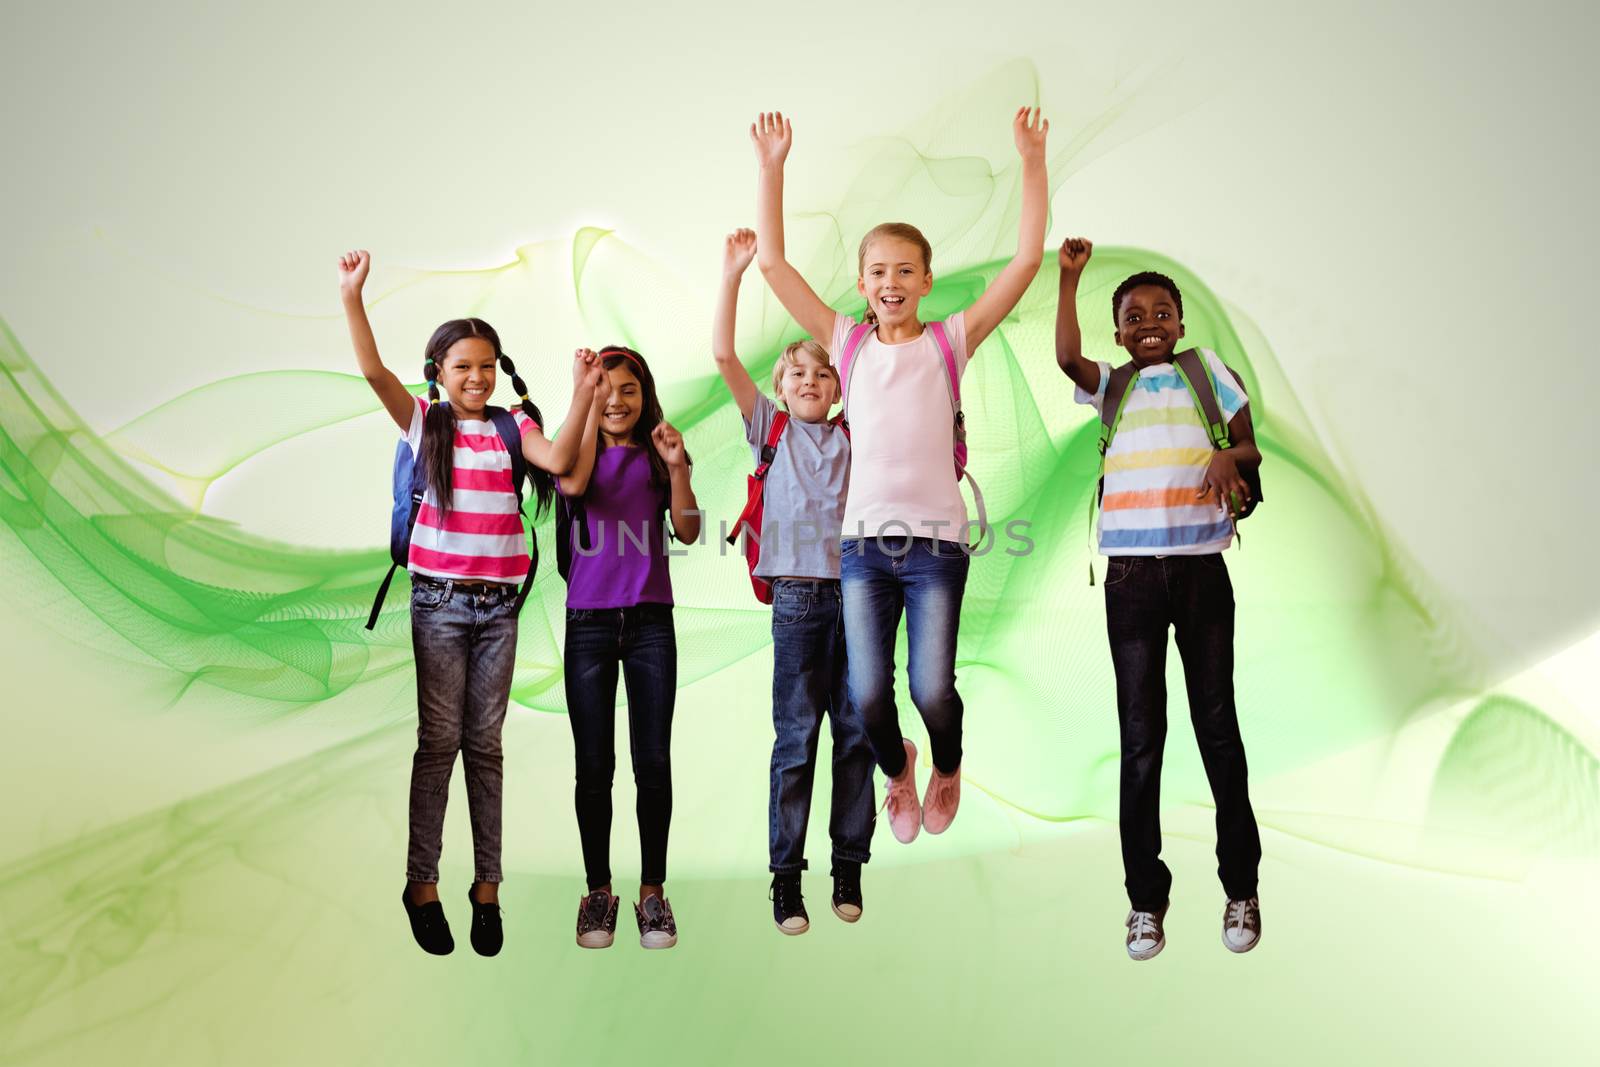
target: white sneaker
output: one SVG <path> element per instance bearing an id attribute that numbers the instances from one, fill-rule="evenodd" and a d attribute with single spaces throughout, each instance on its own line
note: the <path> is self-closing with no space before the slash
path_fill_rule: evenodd
<path id="1" fill-rule="evenodd" d="M 1252 950 L 1259 942 L 1261 935 L 1261 921 L 1258 897 L 1253 897 L 1243 900 L 1228 900 L 1225 910 L 1222 934 L 1224 944 L 1232 953 L 1243 953 Z"/>
<path id="2" fill-rule="evenodd" d="M 904 739 L 905 765 L 900 775 L 886 781 L 884 804 L 880 810 L 887 809 L 893 834 L 898 841 L 908 844 L 916 838 L 921 828 L 922 816 L 921 804 L 918 795 L 915 774 L 916 749 L 911 741 Z"/>
<path id="3" fill-rule="evenodd" d="M 1165 944 L 1163 921 L 1168 907 L 1164 907 L 1158 912 L 1131 910 L 1125 922 L 1128 932 L 1126 938 L 1126 948 L 1130 958 L 1141 961 L 1152 958 L 1161 952 Z"/>

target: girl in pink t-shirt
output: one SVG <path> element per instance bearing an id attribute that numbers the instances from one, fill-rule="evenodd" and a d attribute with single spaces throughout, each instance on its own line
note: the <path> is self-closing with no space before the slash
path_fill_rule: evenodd
<path id="1" fill-rule="evenodd" d="M 869 231 L 859 246 L 857 291 L 867 302 L 865 321 L 876 326 L 854 354 L 847 389 L 854 462 L 846 502 L 841 569 L 850 701 L 863 718 L 880 767 L 888 777 L 885 802 L 896 839 L 909 843 L 923 826 L 937 834 L 949 826 L 959 805 L 962 703 L 953 683 L 957 628 L 968 567 L 966 508 L 957 486 L 951 382 L 939 341 L 918 316 L 919 301 L 932 290 L 931 247 L 919 230 L 905 223 L 885 223 Z M 1047 206 L 1045 143 L 1048 125 L 1036 109 L 1020 108 L 1013 118 L 1014 141 L 1022 160 L 1022 202 L 1017 253 L 972 305 L 940 323 L 958 377 L 973 353 L 1019 302 L 1042 262 Z M 817 339 L 829 338 L 835 360 L 856 323 L 824 302 L 785 257 L 782 211 L 783 165 L 792 144 L 792 126 L 780 113 L 762 114 L 749 130 L 760 166 L 757 226 L 758 264 L 773 291 L 802 328 Z M 902 611 L 907 619 L 909 691 L 929 734 L 933 769 L 925 798 L 919 801 L 915 777 L 916 747 L 900 733 L 893 692 L 894 643 Z"/>
<path id="2" fill-rule="evenodd" d="M 456 756 L 462 755 L 474 843 L 475 877 L 469 895 L 473 912 L 470 941 L 479 955 L 495 956 L 504 941 L 497 898 L 501 879 L 502 761 L 501 735 L 513 675 L 517 637 L 518 582 L 528 574 L 529 561 L 508 451 L 487 409 L 499 367 L 509 375 L 522 403 L 515 416 L 522 454 L 541 511 L 553 500 L 553 475 L 568 472 L 578 457 L 581 433 L 603 370 L 596 354 L 582 349 L 574 356 L 574 392 L 568 415 L 555 439 L 545 438 L 539 413 L 490 324 L 475 318 L 450 320 L 436 330 L 424 350 L 428 400 L 415 397 L 381 359 L 361 296 L 371 257 L 361 250 L 340 257 L 341 296 L 360 371 L 406 439 L 427 477 L 410 542 L 411 624 L 417 676 L 418 740 L 411 771 L 407 885 L 402 898 L 416 942 L 426 951 L 443 956 L 455 947 L 437 890 L 446 799 Z"/>

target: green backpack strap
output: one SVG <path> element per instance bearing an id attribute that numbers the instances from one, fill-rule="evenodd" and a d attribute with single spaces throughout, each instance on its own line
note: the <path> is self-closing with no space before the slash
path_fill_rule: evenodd
<path id="1" fill-rule="evenodd" d="M 1092 565 L 1095 509 L 1103 493 L 1105 457 L 1122 415 L 1133 382 L 1140 371 L 1133 361 L 1109 370 L 1106 390 L 1100 406 L 1101 425 L 1098 443 L 1099 459 L 1099 472 L 1096 492 L 1090 498 L 1088 529 L 1091 542 L 1091 553 L 1089 571 L 1089 585 L 1094 586 L 1093 563 Z"/>
<path id="2" fill-rule="evenodd" d="M 1230 447 L 1227 424 L 1221 412 L 1210 371 L 1206 366 L 1199 350 L 1191 348 L 1172 356 L 1172 365 L 1184 382 L 1202 417 L 1209 438 L 1214 448 L 1221 450 Z"/>

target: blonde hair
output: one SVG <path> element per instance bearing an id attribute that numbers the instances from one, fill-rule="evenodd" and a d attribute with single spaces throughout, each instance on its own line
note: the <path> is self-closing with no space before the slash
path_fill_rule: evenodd
<path id="1" fill-rule="evenodd" d="M 906 241 L 918 246 L 923 253 L 925 270 L 931 271 L 931 245 L 919 229 L 907 223 L 891 222 L 877 225 L 864 236 L 858 250 L 858 274 L 864 272 L 865 256 L 871 243 L 881 238 L 892 238 Z"/>
<path id="2" fill-rule="evenodd" d="M 829 352 L 815 340 L 805 339 L 788 344 L 774 366 L 772 378 L 773 391 L 777 399 L 781 402 L 783 397 L 782 381 L 788 369 L 798 364 L 801 354 L 808 356 L 822 366 L 834 371 L 834 376 L 837 384 L 838 372 L 831 362 Z"/>

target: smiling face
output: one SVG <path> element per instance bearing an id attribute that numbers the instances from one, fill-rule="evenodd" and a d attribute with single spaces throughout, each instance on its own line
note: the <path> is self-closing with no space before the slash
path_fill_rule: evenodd
<path id="1" fill-rule="evenodd" d="M 1171 293 L 1160 285 L 1140 285 L 1130 290 L 1123 296 L 1117 311 L 1116 343 L 1125 349 L 1142 365 L 1169 360 L 1177 342 L 1184 336 L 1181 313 Z"/>
<path id="2" fill-rule="evenodd" d="M 470 336 L 456 341 L 447 349 L 439 363 L 438 380 L 458 418 L 481 418 L 494 389 L 496 378 L 496 362 L 494 346 L 484 337 Z"/>
<path id="3" fill-rule="evenodd" d="M 868 244 L 862 259 L 858 290 L 867 300 L 869 307 L 880 323 L 892 326 L 915 321 L 919 300 L 930 291 L 933 280 L 921 247 L 912 241 L 892 236 L 883 236 L 874 239 Z"/>
<path id="4" fill-rule="evenodd" d="M 607 439 L 607 444 L 612 446 L 626 444 L 643 411 L 644 391 L 639 379 L 624 360 L 607 370 L 611 391 L 598 426 Z"/>
<path id="5" fill-rule="evenodd" d="M 839 384 L 837 374 L 827 361 L 800 345 L 795 345 L 780 361 L 776 384 L 780 397 L 791 416 L 805 422 L 820 422 L 826 419 L 830 409 L 839 396 Z"/>

